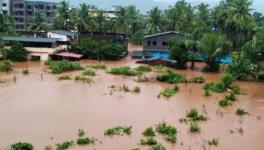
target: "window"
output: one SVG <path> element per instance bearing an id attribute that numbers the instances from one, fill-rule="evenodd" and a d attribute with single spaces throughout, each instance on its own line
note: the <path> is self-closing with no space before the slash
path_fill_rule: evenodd
<path id="1" fill-rule="evenodd" d="M 50 6 L 46 6 L 46 10 L 50 10 L 51 9 Z"/>
<path id="2" fill-rule="evenodd" d="M 151 45 L 151 41 L 149 41 L 147 43 L 149 47 Z"/>
<path id="3" fill-rule="evenodd" d="M 153 46 L 157 45 L 157 42 L 156 41 L 152 41 L 152 45 L 155 45 Z"/>
<path id="4" fill-rule="evenodd" d="M 5 7 L 8 5 L 5 3 L 3 3 L 2 6 Z"/>
<path id="5" fill-rule="evenodd" d="M 168 42 L 163 42 L 162 45 L 164 46 L 168 46 Z"/>
<path id="6" fill-rule="evenodd" d="M 53 5 L 53 9 L 56 9 L 57 8 L 56 5 Z"/>
<path id="7" fill-rule="evenodd" d="M 8 14 L 8 12 L 4 10 L 3 13 L 4 14 Z"/>
<path id="8" fill-rule="evenodd" d="M 31 5 L 27 5 L 27 9 L 32 9 L 32 6 Z"/>

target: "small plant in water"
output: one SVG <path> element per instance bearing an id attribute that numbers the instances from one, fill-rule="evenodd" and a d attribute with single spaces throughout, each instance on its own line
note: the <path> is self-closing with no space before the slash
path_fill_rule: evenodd
<path id="1" fill-rule="evenodd" d="M 135 80 L 137 82 L 148 82 L 150 80 L 146 77 L 142 76 L 137 76 Z"/>
<path id="2" fill-rule="evenodd" d="M 30 143 L 25 143 L 19 142 L 11 145 L 11 149 L 9 150 L 33 150 L 33 145 Z"/>
<path id="3" fill-rule="evenodd" d="M 29 74 L 29 70 L 27 69 L 23 69 L 22 72 L 23 75 L 28 75 Z"/>
<path id="4" fill-rule="evenodd" d="M 92 144 L 94 143 L 94 140 L 87 137 L 83 138 L 79 138 L 76 143 L 79 145 L 83 145 Z"/>
<path id="5" fill-rule="evenodd" d="M 159 144 L 155 145 L 154 145 L 149 148 L 149 150 L 166 150 L 166 149 L 163 145 Z"/>
<path id="6" fill-rule="evenodd" d="M 238 108 L 236 111 L 236 115 L 240 116 L 249 115 L 249 113 L 243 109 L 242 108 Z"/>
<path id="7" fill-rule="evenodd" d="M 146 130 L 142 133 L 144 136 L 151 137 L 156 135 L 155 132 L 152 127 L 148 127 L 150 128 L 144 129 Z"/>
<path id="8" fill-rule="evenodd" d="M 172 87 L 171 89 L 169 88 L 165 89 L 159 93 L 161 94 L 159 95 L 165 96 L 163 97 L 169 98 L 175 95 L 176 93 L 179 89 L 179 88 L 176 84 L 173 89 Z"/>
<path id="9" fill-rule="evenodd" d="M 87 66 L 88 68 L 92 68 L 97 70 L 100 69 L 106 69 L 107 68 L 105 64 L 101 63 L 98 63 L 98 64 Z"/>
<path id="10" fill-rule="evenodd" d="M 132 131 L 130 130 L 132 130 L 132 126 L 117 126 L 119 127 L 115 127 L 107 129 L 104 134 L 107 136 L 111 136 L 111 137 L 115 135 L 124 135 L 122 134 L 130 135 Z"/>
<path id="11" fill-rule="evenodd" d="M 128 86 L 124 84 L 122 87 L 122 90 L 125 92 L 130 92 L 130 90 Z"/>
<path id="12" fill-rule="evenodd" d="M 57 144 L 56 145 L 57 148 L 55 149 L 60 150 L 66 150 L 70 148 L 72 145 L 73 147 L 74 142 L 72 141 L 65 141 L 65 142 Z"/>
<path id="13" fill-rule="evenodd" d="M 71 80 L 71 77 L 67 75 L 62 75 L 64 76 L 59 76 L 58 80 L 60 81 L 63 80 Z"/>
<path id="14" fill-rule="evenodd" d="M 222 107 L 226 107 L 230 104 L 229 101 L 230 100 L 224 99 L 222 100 L 221 100 L 217 103 Z"/>
<path id="15" fill-rule="evenodd" d="M 236 99 L 235 93 L 234 92 L 230 92 L 229 95 L 228 94 L 225 98 L 226 100 L 235 101 Z"/>
<path id="16" fill-rule="evenodd" d="M 191 133 L 200 133 L 200 128 L 197 123 L 195 123 L 191 122 L 189 130 Z"/>
<path id="17" fill-rule="evenodd" d="M 197 109 L 194 108 L 192 109 L 188 112 L 187 111 L 186 117 L 191 119 L 193 121 L 206 121 L 207 119 L 208 118 L 204 116 L 199 114 Z"/>
<path id="18" fill-rule="evenodd" d="M 205 90 L 204 96 L 208 97 L 212 95 L 209 90 Z"/>
<path id="19" fill-rule="evenodd" d="M 177 130 L 176 128 L 170 125 L 166 125 L 168 124 L 164 122 L 162 122 L 158 124 L 156 128 L 156 131 L 161 134 L 164 135 L 168 136 L 166 138 L 167 142 L 168 141 L 172 143 L 175 143 L 176 142 L 176 138 Z"/>
<path id="20" fill-rule="evenodd" d="M 87 76 L 95 76 L 96 75 L 95 71 L 94 71 L 90 69 L 85 71 L 82 73 L 82 75 Z"/>
<path id="21" fill-rule="evenodd" d="M 220 140 L 213 138 L 212 140 L 208 140 L 208 145 L 209 145 L 212 146 L 210 145 L 217 146 L 218 145 L 218 141 Z"/>
<path id="22" fill-rule="evenodd" d="M 47 150 L 53 150 L 52 146 L 51 145 L 47 145 L 47 147 L 46 145 L 44 149 Z"/>
<path id="23" fill-rule="evenodd" d="M 138 87 L 134 87 L 132 91 L 134 93 L 140 93 L 140 87 L 136 86 Z"/>
<path id="24" fill-rule="evenodd" d="M 83 137 L 85 135 L 85 131 L 83 129 L 79 129 L 78 131 L 78 135 L 79 137 Z"/>
<path id="25" fill-rule="evenodd" d="M 82 82 L 90 84 L 92 81 L 91 79 L 87 77 L 77 76 L 75 77 L 75 81 L 82 81 Z"/>
<path id="26" fill-rule="evenodd" d="M 134 69 L 137 71 L 142 73 L 147 72 L 151 72 L 152 71 L 151 67 L 142 65 L 143 66 L 140 66 Z"/>
<path id="27" fill-rule="evenodd" d="M 140 142 L 141 145 L 156 145 L 157 143 L 157 142 L 153 137 L 149 137 L 146 139 L 141 139 Z"/>

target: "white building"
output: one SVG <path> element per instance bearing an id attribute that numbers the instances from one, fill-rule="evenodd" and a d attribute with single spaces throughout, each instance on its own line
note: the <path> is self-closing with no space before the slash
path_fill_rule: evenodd
<path id="1" fill-rule="evenodd" d="M 10 0 L 0 0 L 0 13 L 2 14 L 6 14 L 10 15 L 10 8 L 11 4 L 10 6 Z"/>
<path id="2" fill-rule="evenodd" d="M 59 39 L 60 42 L 63 47 L 63 49 L 68 49 L 71 44 L 72 43 L 78 40 L 78 34 L 75 33 L 62 30 L 58 30 L 56 31 L 52 31 L 47 33 L 47 37 L 50 38 L 54 38 Z"/>

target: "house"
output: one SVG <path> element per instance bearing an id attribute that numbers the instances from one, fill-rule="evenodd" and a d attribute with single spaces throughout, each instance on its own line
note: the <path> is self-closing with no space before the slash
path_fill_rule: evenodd
<path id="1" fill-rule="evenodd" d="M 78 34 L 76 33 L 71 32 L 62 30 L 58 30 L 54 31 L 51 31 L 47 33 L 47 37 L 50 38 L 54 38 L 59 39 L 59 41 L 63 47 L 63 49 L 65 49 L 69 48 L 70 45 L 78 40 Z"/>
<path id="2" fill-rule="evenodd" d="M 185 39 L 185 35 L 178 32 L 173 31 L 169 31 L 167 32 L 166 32 L 150 35 L 144 37 L 143 46 L 143 50 L 144 52 L 153 51 L 169 51 L 169 41 L 173 39 L 176 39 L 181 40 Z"/>
<path id="3" fill-rule="evenodd" d="M 2 40 L 4 44 L 5 48 L 10 48 L 14 43 L 18 43 L 16 42 L 22 43 L 25 48 L 29 53 L 28 59 L 38 60 L 48 60 L 49 56 L 55 54 L 57 51 L 62 50 L 63 46 L 60 42 L 60 39 L 54 38 L 44 38 L 26 37 L 2 37 Z"/>

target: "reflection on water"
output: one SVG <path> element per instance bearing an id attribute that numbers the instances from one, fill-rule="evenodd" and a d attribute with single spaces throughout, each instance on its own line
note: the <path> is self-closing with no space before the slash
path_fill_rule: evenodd
<path id="1" fill-rule="evenodd" d="M 239 101 L 235 102 L 232 106 L 224 109 L 218 107 L 218 101 L 225 95 L 219 94 L 215 94 L 208 98 L 203 97 L 202 85 L 194 84 L 184 84 L 180 85 L 180 91 L 173 97 L 169 100 L 157 99 L 157 96 L 161 89 L 173 86 L 155 81 L 148 83 L 137 83 L 133 81 L 133 77 L 126 77 L 109 75 L 102 70 L 98 70 L 91 86 L 85 84 L 72 81 L 57 81 L 57 76 L 46 73 L 40 62 L 30 62 L 26 63 L 16 63 L 14 72 L 8 74 L 4 73 L 0 73 L 0 78 L 10 79 L 10 83 L 0 84 L 0 149 L 6 148 L 9 144 L 20 141 L 29 142 L 33 143 L 36 149 L 44 149 L 45 145 L 52 145 L 67 140 L 76 140 L 78 128 L 84 129 L 89 137 L 97 137 L 102 143 L 97 142 L 95 146 L 86 146 L 82 147 L 76 146 L 71 149 L 78 150 L 90 149 L 105 150 L 126 150 L 138 147 L 139 140 L 142 138 L 141 132 L 146 128 L 156 124 L 163 120 L 177 127 L 179 132 L 177 136 L 177 143 L 173 145 L 167 143 L 163 138 L 158 136 L 157 140 L 164 144 L 168 150 L 187 149 L 200 150 L 209 149 L 206 140 L 214 138 L 219 138 L 219 145 L 210 149 L 225 150 L 263 150 L 264 146 L 264 83 L 246 82 L 239 82 L 242 89 L 243 95 L 238 96 Z M 200 124 L 201 130 L 201 134 L 197 135 L 190 135 L 187 131 L 189 126 L 185 124 L 180 124 L 178 120 L 186 115 L 186 111 L 192 108 L 203 110 L 205 107 L 209 120 Z M 132 135 L 110 138 L 103 135 L 105 129 L 119 125 L 133 125 Z M 138 86 L 142 89 L 140 94 L 127 93 L 116 91 L 111 96 L 109 86 L 113 85 L 122 86 L 124 83 L 130 87 Z M 221 75 L 217 74 L 206 74 L 199 72 L 177 70 L 177 72 L 183 73 L 189 76 L 194 76 L 203 75 L 209 81 L 217 81 Z M 128 57 L 121 61 L 113 62 L 105 62 L 109 68 L 114 66 L 129 65 L 132 67 L 138 65 Z M 246 109 L 251 115 L 240 118 L 235 115 L 235 110 L 240 107 Z M 231 135 L 230 130 L 235 130 L 241 127 L 244 129 L 244 135 L 235 132 Z M 21 70 L 26 67 L 29 68 L 30 74 L 27 76 L 23 76 Z M 82 61 L 83 65 L 95 64 L 97 61 Z M 16 84 L 12 82 L 12 78 L 15 73 L 17 78 Z M 148 73 L 147 76 L 151 78 L 155 78 L 155 73 Z M 80 72 L 65 73 L 73 76 L 81 73 Z M 222 111 L 223 117 L 217 115 L 217 111 Z M 42 82 L 40 74 L 44 74 Z M 142 149 L 147 149 L 147 147 L 142 147 Z"/>

